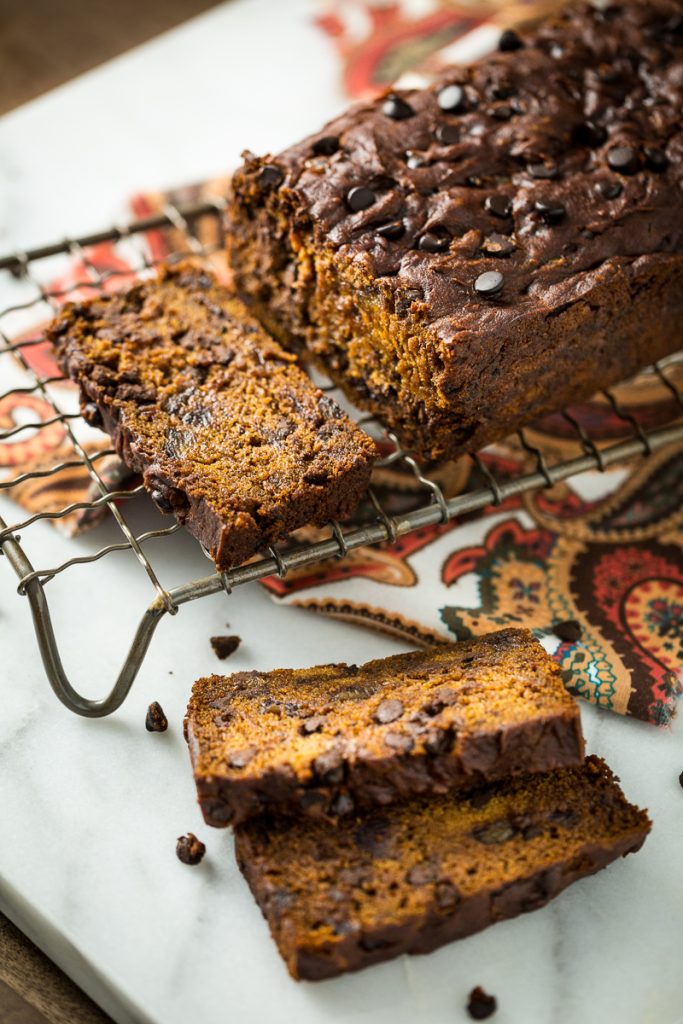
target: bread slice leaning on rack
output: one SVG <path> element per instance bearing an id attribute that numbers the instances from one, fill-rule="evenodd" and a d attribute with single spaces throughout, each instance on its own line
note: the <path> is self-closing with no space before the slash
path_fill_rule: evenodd
<path id="1" fill-rule="evenodd" d="M 197 262 L 161 266 L 155 278 L 142 280 L 123 292 L 101 295 L 88 302 L 67 304 L 48 332 L 63 370 L 79 385 L 82 414 L 91 425 L 100 426 L 110 434 L 124 463 L 143 476 L 143 483 L 162 512 L 174 514 L 211 554 L 219 571 L 233 567 L 300 526 L 349 515 L 365 491 L 376 452 L 375 445 L 296 364 L 296 358 L 282 350 L 247 313 L 243 305 Z"/>

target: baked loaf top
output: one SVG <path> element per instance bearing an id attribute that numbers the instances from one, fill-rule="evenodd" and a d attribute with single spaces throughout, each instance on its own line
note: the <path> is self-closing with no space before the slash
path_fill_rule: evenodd
<path id="1" fill-rule="evenodd" d="M 242 198 L 251 193 L 254 204 L 277 188 L 294 221 L 311 224 L 317 245 L 328 244 L 392 292 L 396 310 L 409 309 L 448 343 L 471 331 L 480 335 L 505 330 L 512 316 L 549 314 L 573 302 L 604 276 L 604 261 L 635 260 L 648 254 L 681 252 L 683 245 L 681 201 L 683 138 L 683 13 L 678 0 L 643 0 L 597 9 L 580 5 L 522 39 L 507 31 L 500 42 L 503 50 L 469 68 L 451 68 L 433 88 L 396 93 L 354 107 L 311 137 L 274 158 L 249 158 L 235 179 Z"/>
<path id="2" fill-rule="evenodd" d="M 527 630 L 505 629 L 476 639 L 369 662 L 361 667 L 337 663 L 308 669 L 237 673 L 229 677 L 213 676 L 195 683 L 186 718 L 186 729 L 200 801 L 207 822 L 220 826 L 265 812 L 337 816 L 361 806 L 382 805 L 407 796 L 469 788 L 513 773 L 540 771 L 581 763 L 584 754 L 578 704 L 564 689 L 559 668 Z"/>
<path id="3" fill-rule="evenodd" d="M 293 977 L 326 978 L 408 952 L 426 952 L 446 942 L 475 932 L 493 922 L 539 907 L 576 879 L 589 874 L 642 845 L 650 827 L 647 814 L 627 802 L 610 770 L 600 759 L 591 757 L 580 767 L 493 784 L 470 797 L 447 796 L 395 805 L 385 810 L 341 821 L 335 830 L 313 821 L 255 819 L 235 829 L 237 858 Z"/>
<path id="4" fill-rule="evenodd" d="M 124 461 L 140 473 L 162 512 L 174 512 L 211 551 L 220 569 L 230 567 L 297 526 L 349 512 L 367 486 L 376 446 L 297 366 L 295 357 L 281 349 L 246 312 L 244 305 L 196 263 L 186 262 L 161 268 L 156 279 L 142 280 L 128 290 L 66 306 L 48 332 L 65 370 L 80 386 L 84 416 L 113 435 Z"/>

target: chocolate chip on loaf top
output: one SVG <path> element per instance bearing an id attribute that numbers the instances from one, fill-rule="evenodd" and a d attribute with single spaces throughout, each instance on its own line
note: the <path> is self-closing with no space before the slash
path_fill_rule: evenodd
<path id="1" fill-rule="evenodd" d="M 434 87 L 397 93 L 355 106 L 314 135 L 275 157 L 249 158 L 235 177 L 228 238 L 238 287 L 283 340 L 308 347 L 362 404 L 396 427 L 407 444 L 435 458 L 484 444 L 527 420 L 612 382 L 678 346 L 683 319 L 680 260 L 683 249 L 683 17 L 678 0 L 633 1 L 600 9 L 578 5 L 524 38 L 503 36 L 501 51 L 472 66 L 449 69 Z"/>

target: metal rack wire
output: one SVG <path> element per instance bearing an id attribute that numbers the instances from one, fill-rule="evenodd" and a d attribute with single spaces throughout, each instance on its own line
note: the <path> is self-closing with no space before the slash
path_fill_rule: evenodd
<path id="1" fill-rule="evenodd" d="M 160 619 L 166 614 L 175 615 L 185 603 L 223 591 L 229 595 L 240 585 L 343 557 L 355 548 L 395 541 L 413 530 L 449 521 L 531 490 L 552 486 L 576 474 L 593 469 L 602 470 L 635 456 L 646 456 L 671 443 L 683 441 L 683 395 L 669 372 L 670 362 L 663 361 L 650 369 L 671 394 L 682 417 L 653 429 L 645 429 L 630 410 L 623 408 L 613 388 L 603 392 L 614 414 L 625 426 L 629 435 L 605 446 L 599 446 L 572 411 L 561 413 L 577 444 L 577 456 L 550 463 L 546 453 L 520 429 L 518 442 L 529 457 L 529 467 L 510 479 L 498 479 L 478 453 L 472 456 L 479 484 L 450 498 L 437 481 L 425 472 L 393 435 L 387 435 L 392 449 L 379 466 L 405 469 L 426 499 L 405 513 L 389 515 L 373 487 L 369 492 L 372 514 L 369 521 L 349 524 L 329 523 L 329 536 L 308 544 L 292 542 L 282 550 L 271 547 L 258 558 L 228 572 L 211 574 L 169 589 L 164 587 L 145 548 L 150 539 L 166 537 L 179 529 L 179 524 L 136 534 L 121 507 L 144 488 L 110 489 L 98 469 L 99 460 L 114 453 L 111 447 L 90 455 L 73 428 L 79 414 L 65 411 L 51 389 L 65 379 L 58 376 L 41 377 L 32 367 L 26 352 L 43 340 L 40 335 L 13 341 L 3 327 L 5 317 L 20 310 L 55 312 L 66 293 L 45 289 L 33 269 L 38 262 L 59 254 L 77 256 L 88 277 L 72 288 L 99 291 L 121 270 L 98 271 L 87 250 L 100 242 L 136 243 L 141 274 L 153 267 L 144 243 L 147 231 L 172 228 L 186 236 L 190 252 L 208 258 L 212 248 L 202 243 L 195 228 L 199 218 L 222 216 L 223 202 L 219 199 L 183 206 L 167 205 L 161 213 L 120 226 L 0 258 L 0 271 L 9 271 L 34 290 L 29 301 L 0 311 L 0 380 L 3 358 L 14 357 L 24 370 L 28 384 L 1 393 L 0 401 L 15 394 L 36 395 L 47 401 L 54 414 L 45 419 L 16 425 L 0 433 L 0 444 L 26 430 L 42 431 L 53 424 L 62 424 L 75 455 L 46 469 L 33 469 L 0 483 L 0 494 L 28 480 L 49 477 L 71 467 L 85 467 L 99 496 L 51 511 L 42 511 L 9 523 L 0 518 L 0 550 L 18 577 L 18 592 L 28 600 L 45 671 L 56 696 L 72 711 L 89 718 L 109 715 L 121 705 L 132 686 Z M 154 597 L 142 616 L 118 676 L 108 696 L 96 701 L 77 692 L 64 671 L 45 590 L 52 579 L 76 565 L 95 564 L 112 552 L 131 550 L 151 583 Z M 49 567 L 35 568 L 27 555 L 22 537 L 38 522 L 59 519 L 83 509 L 95 510 L 106 505 L 121 534 L 121 540 Z"/>

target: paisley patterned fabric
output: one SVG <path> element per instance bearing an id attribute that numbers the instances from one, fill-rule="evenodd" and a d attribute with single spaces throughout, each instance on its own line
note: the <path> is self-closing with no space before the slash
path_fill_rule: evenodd
<path id="1" fill-rule="evenodd" d="M 563 668 L 567 685 L 579 696 L 603 708 L 660 725 L 669 723 L 683 688 L 683 447 L 677 444 L 608 471 L 584 474 L 552 488 L 524 495 L 459 522 L 418 531 L 381 550 L 361 547 L 348 560 L 266 583 L 276 598 L 334 617 L 375 627 L 416 643 L 470 637 L 511 624 L 527 626 L 547 645 Z M 651 427 L 676 418 L 671 392 L 649 373 L 617 390 L 620 411 Z M 604 398 L 572 411 L 602 447 L 632 433 L 631 427 Z M 563 418 L 550 417 L 526 434 L 527 441 L 542 448 L 550 461 L 576 456 L 576 436 Z M 498 477 L 531 468 L 534 459 L 517 440 L 483 453 L 489 469 Z M 447 473 L 442 467 L 440 483 L 448 495 L 477 482 L 464 459 Z M 414 482 L 406 477 L 404 494 L 394 488 L 384 503 L 390 513 L 400 512 L 414 499 Z M 552 624 L 570 619 L 580 622 L 582 637 L 573 643 L 558 640 Z M 668 367 L 669 378 L 683 388 L 683 363 Z"/>

